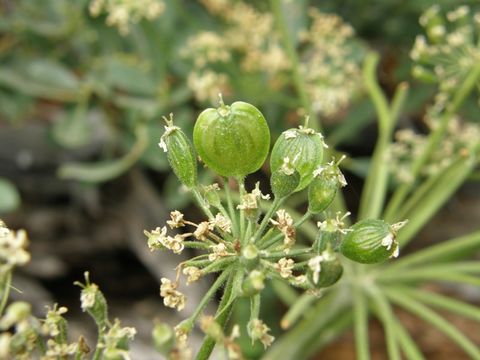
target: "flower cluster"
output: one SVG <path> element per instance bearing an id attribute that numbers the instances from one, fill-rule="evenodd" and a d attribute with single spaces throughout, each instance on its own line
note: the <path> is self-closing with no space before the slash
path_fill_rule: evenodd
<path id="1" fill-rule="evenodd" d="M 202 101 L 213 101 L 220 92 L 229 93 L 230 83 L 229 71 L 217 71 L 218 66 L 228 64 L 232 58 L 239 58 L 242 71 L 249 73 L 263 72 L 267 74 L 272 82 L 274 82 L 273 76 L 289 68 L 289 63 L 286 55 L 282 49 L 279 37 L 274 28 L 273 18 L 270 13 L 262 12 L 251 5 L 243 2 L 208 0 L 201 1 L 213 15 L 219 17 L 224 23 L 225 27 L 221 35 L 208 30 L 193 35 L 182 50 L 182 57 L 192 60 L 194 67 L 188 78 L 188 85 L 192 89 L 197 100 Z"/>
<path id="2" fill-rule="evenodd" d="M 22 266 L 29 262 L 30 256 L 26 249 L 28 245 L 27 233 L 23 230 L 14 231 L 7 228 L 4 222 L 0 219 L 0 274 L 4 274 L 10 271 L 17 266 Z"/>
<path id="3" fill-rule="evenodd" d="M 480 136 L 480 127 L 477 123 L 465 121 L 458 116 L 453 116 L 450 120 L 447 127 L 446 134 L 441 141 L 441 145 L 436 148 L 427 164 L 422 167 L 421 172 L 421 176 L 427 176 L 439 174 L 450 166 L 460 157 L 467 156 L 476 150 Z M 423 152 L 427 145 L 428 137 L 411 129 L 403 129 L 396 132 L 395 137 L 396 141 L 391 145 L 389 153 L 390 168 L 392 173 L 397 181 L 403 183 L 408 183 L 414 180 L 411 171 L 411 166 L 413 161 Z M 433 130 L 438 123 L 446 105 L 443 101 L 444 96 L 437 96 L 436 102 L 428 110 L 424 119 L 426 123 Z"/>
<path id="4" fill-rule="evenodd" d="M 308 126 L 308 116 L 304 126 L 285 131 L 274 144 L 270 160 L 272 172 L 270 179 L 272 195 L 262 192 L 259 181 L 248 190 L 243 179 L 245 175 L 256 171 L 261 165 L 257 153 L 252 157 L 246 156 L 247 150 L 237 149 L 240 145 L 235 136 L 228 138 L 230 121 L 237 121 L 240 134 L 252 144 L 258 141 L 268 143 L 270 134 L 242 126 L 246 122 L 265 121 L 259 110 L 246 103 L 236 102 L 230 107 L 221 102 L 219 109 L 208 109 L 201 113 L 194 129 L 194 149 L 184 134 L 179 141 L 170 141 L 173 118 L 169 120 L 163 143 L 167 154 L 180 154 L 168 159 L 174 171 L 182 182 L 190 184 L 189 188 L 207 219 L 198 223 L 192 222 L 177 210 L 171 212 L 165 226 L 145 232 L 150 250 L 167 249 L 177 254 L 188 248 L 198 250 L 194 257 L 179 263 L 175 280 L 161 278 L 160 294 L 166 306 L 180 311 L 185 308 L 186 297 L 180 290 L 182 273 L 186 278 L 186 286 L 210 274 L 217 274 L 216 278 L 192 315 L 175 327 L 175 335 L 163 325 L 156 327 L 156 337 L 164 354 L 189 354 L 186 337 L 200 318 L 201 328 L 220 345 L 224 346 L 232 358 L 240 358 L 239 347 L 235 343 L 236 334 L 227 337 L 217 320 L 232 307 L 238 297 L 250 298 L 250 319 L 246 331 L 252 341 L 259 341 L 267 348 L 273 341 L 269 327 L 259 318 L 261 296 L 267 281 L 273 279 L 309 293 L 319 294 L 323 289 L 334 285 L 342 276 L 343 266 L 336 252 L 341 251 L 341 244 L 351 237 L 344 251 L 355 261 L 369 263 L 382 262 L 397 254 L 398 246 L 390 229 L 397 230 L 380 220 L 350 228 L 345 220 L 349 213 L 331 216 L 327 210 L 337 193 L 347 183 L 338 165 L 344 158 L 323 164 L 323 151 L 326 146 L 322 135 Z M 219 184 L 203 185 L 189 179 L 184 174 L 196 175 L 196 158 L 178 161 L 182 154 L 199 152 L 208 166 L 230 180 Z M 318 213 L 322 216 L 316 241 L 312 244 L 304 244 L 297 239 L 300 227 Z M 301 216 L 286 205 L 287 197 L 303 189 L 308 189 L 308 210 Z M 221 288 L 223 295 L 215 317 L 201 315 L 207 304 Z M 234 145 L 224 157 L 218 158 L 218 142 L 224 144 L 231 141 Z M 229 121 L 208 122 L 221 116 L 221 111 L 230 113 Z M 235 103 L 242 107 L 242 111 L 235 112 Z M 234 185 L 240 190 L 233 196 Z M 168 228 L 177 232 L 170 236 Z M 220 6 L 220 2 L 208 2 Z M 214 132 L 208 132 L 211 124 Z M 263 157 L 263 162 L 268 154 L 267 150 Z"/>
<path id="5" fill-rule="evenodd" d="M 104 12 L 107 12 L 106 24 L 109 26 L 114 26 L 118 28 L 120 34 L 125 35 L 129 33 L 131 24 L 138 23 L 141 19 L 153 20 L 162 14 L 165 10 L 165 3 L 161 0 L 92 0 L 89 6 L 90 14 L 93 16 L 98 16 Z"/>
<path id="6" fill-rule="evenodd" d="M 472 14 L 469 7 L 465 5 L 443 15 L 438 5 L 433 5 L 420 17 L 420 24 L 426 30 L 426 35 L 418 35 L 410 54 L 416 65 L 413 69 L 414 76 L 427 81 L 438 82 L 441 92 L 452 93 L 480 60 L 480 50 L 478 43 L 480 24 L 480 13 Z"/>
<path id="7" fill-rule="evenodd" d="M 307 92 L 312 101 L 312 111 L 327 117 L 331 116 L 347 105 L 352 97 L 360 90 L 361 77 L 360 65 L 364 50 L 359 43 L 355 41 L 353 28 L 342 20 L 338 15 L 323 13 L 312 7 L 309 11 L 311 22 L 311 27 L 300 34 L 300 41 L 304 50 L 302 54 L 301 71 L 307 83 Z"/>

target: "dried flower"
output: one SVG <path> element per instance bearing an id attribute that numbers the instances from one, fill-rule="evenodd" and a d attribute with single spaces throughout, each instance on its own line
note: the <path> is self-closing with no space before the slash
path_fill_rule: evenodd
<path id="1" fill-rule="evenodd" d="M 212 230 L 216 227 L 223 231 L 227 233 L 231 233 L 231 228 L 232 224 L 230 220 L 221 214 L 217 212 L 216 217 L 209 221 L 209 228 Z"/>
<path id="2" fill-rule="evenodd" d="M 150 232 L 144 230 L 144 234 L 147 236 L 148 240 L 147 244 L 151 252 L 155 250 L 160 249 L 165 245 L 162 245 L 166 242 L 167 236 L 166 237 L 167 232 L 167 228 L 165 226 L 161 228 L 159 227 L 158 227 Z"/>
<path id="3" fill-rule="evenodd" d="M 167 220 L 167 225 L 169 225 L 171 229 L 177 228 L 185 226 L 184 220 L 184 216 L 180 211 L 176 210 L 170 213 L 171 220 Z"/>
<path id="4" fill-rule="evenodd" d="M 293 259 L 281 258 L 275 265 L 275 269 L 279 272 L 281 277 L 287 279 L 285 278 L 289 278 L 292 275 L 293 271 L 294 261 Z"/>
<path id="5" fill-rule="evenodd" d="M 183 272 L 184 275 L 187 275 L 187 285 L 198 280 L 202 275 L 202 273 L 199 268 L 192 266 L 187 266 L 189 267 L 185 267 L 182 272 Z"/>
<path id="6" fill-rule="evenodd" d="M 186 298 L 182 293 L 177 290 L 178 284 L 175 282 L 173 282 L 166 278 L 161 278 L 160 294 L 164 299 L 164 305 L 171 308 L 175 308 L 180 312 L 185 306 L 185 302 Z"/>
<path id="7" fill-rule="evenodd" d="M 252 340 L 253 341 L 260 340 L 266 349 L 274 341 L 274 337 L 268 333 L 270 329 L 262 320 L 258 319 L 254 319 L 249 322 L 248 327 L 249 334 Z"/>
<path id="8" fill-rule="evenodd" d="M 210 231 L 210 223 L 206 221 L 199 223 L 197 227 L 193 234 L 195 238 L 201 241 L 203 241 L 207 240 L 207 237 Z"/>
<path id="9" fill-rule="evenodd" d="M 276 212 L 277 216 L 277 220 L 270 219 L 270 222 L 280 230 L 284 236 L 284 245 L 287 249 L 291 247 L 295 244 L 295 237 L 296 233 L 292 217 L 283 209 L 281 209 Z"/>
<path id="10" fill-rule="evenodd" d="M 24 230 L 12 231 L 7 228 L 3 221 L 0 220 L 0 273 L 4 273 L 16 266 L 22 266 L 29 262 L 30 258 L 30 254 L 26 250 L 28 243 L 27 235 Z"/>
<path id="11" fill-rule="evenodd" d="M 107 12 L 106 24 L 109 26 L 116 26 L 121 34 L 126 36 L 130 31 L 130 25 L 137 23 L 142 19 L 153 20 L 163 13 L 165 9 L 165 5 L 163 1 L 159 0 L 91 0 L 89 8 L 91 16 L 98 16 L 103 12 Z"/>
<path id="12" fill-rule="evenodd" d="M 224 243 L 219 243 L 219 244 L 211 246 L 212 252 L 208 257 L 209 260 L 212 261 L 218 260 L 219 258 L 231 255 L 231 254 L 228 253 L 226 246 Z"/>

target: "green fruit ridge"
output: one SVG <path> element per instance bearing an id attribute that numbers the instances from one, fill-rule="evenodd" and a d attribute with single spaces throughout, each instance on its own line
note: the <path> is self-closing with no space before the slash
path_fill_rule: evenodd
<path id="1" fill-rule="evenodd" d="M 265 161 L 269 151 L 270 143 L 270 132 L 265 118 L 257 108 L 250 104 L 238 101 L 229 106 L 224 105 L 222 100 L 218 109 L 210 108 L 206 109 L 198 116 L 193 133 L 194 145 L 203 162 L 215 172 L 223 176 L 241 177 L 257 171 Z"/>
<path id="2" fill-rule="evenodd" d="M 272 151 L 270 163 L 272 173 L 281 167 L 287 157 L 300 175 L 300 181 L 295 191 L 303 190 L 312 181 L 314 170 L 319 167 L 323 159 L 323 152 L 324 144 L 322 135 L 307 127 L 299 127 L 301 128 L 288 130 L 282 133 L 275 143 Z"/>
<path id="3" fill-rule="evenodd" d="M 345 237 L 341 244 L 340 249 L 341 253 L 348 258 L 359 263 L 370 264 L 380 263 L 385 261 L 391 257 L 395 257 L 398 253 L 398 245 L 394 237 L 394 233 L 389 224 L 382 220 L 376 219 L 366 219 L 359 222 L 352 226 L 351 230 Z"/>

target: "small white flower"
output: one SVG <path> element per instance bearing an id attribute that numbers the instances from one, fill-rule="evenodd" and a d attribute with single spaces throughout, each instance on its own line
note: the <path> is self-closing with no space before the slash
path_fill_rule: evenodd
<path id="1" fill-rule="evenodd" d="M 97 294 L 99 290 L 97 285 L 95 284 L 89 284 L 82 290 L 80 298 L 81 302 L 81 307 L 84 312 L 90 309 L 95 305 L 96 295 Z"/>

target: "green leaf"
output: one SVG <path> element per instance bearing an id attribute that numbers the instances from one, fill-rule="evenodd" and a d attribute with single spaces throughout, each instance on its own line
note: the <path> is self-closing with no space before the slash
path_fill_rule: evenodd
<path id="1" fill-rule="evenodd" d="M 384 288 L 386 295 L 395 303 L 410 312 L 416 315 L 442 332 L 463 349 L 466 353 L 470 355 L 472 359 L 480 359 L 480 351 L 477 346 L 461 332 L 438 314 L 406 294 L 394 288 Z"/>
<path id="2" fill-rule="evenodd" d="M 156 93 L 158 85 L 147 71 L 135 63 L 128 63 L 119 59 L 114 58 L 106 60 L 104 67 L 104 76 L 103 80 L 113 87 L 133 94 L 142 95 L 153 95 Z"/>
<path id="3" fill-rule="evenodd" d="M 51 129 L 53 138 L 60 146 L 69 149 L 73 149 L 84 146 L 89 143 L 93 130 L 87 119 L 87 102 L 82 102 L 77 104 L 74 110 L 64 113 L 59 120 L 55 122 Z"/>
<path id="4" fill-rule="evenodd" d="M 77 90 L 80 85 L 78 78 L 66 67 L 62 64 L 49 59 L 39 59 L 26 64 L 25 69 L 24 67 L 25 74 L 31 81 L 59 88 L 73 90 Z"/>
<path id="5" fill-rule="evenodd" d="M 129 152 L 121 158 L 113 160 L 101 161 L 93 163 L 68 163 L 60 167 L 58 171 L 58 176 L 64 179 L 71 179 L 93 183 L 98 183 L 107 181 L 119 176 L 130 168 L 140 157 L 147 146 L 148 140 L 145 127 L 142 126 L 137 129 L 137 138 L 136 142 Z"/>
<path id="6" fill-rule="evenodd" d="M 420 289 L 407 287 L 403 287 L 397 286 L 398 290 L 418 300 L 427 305 L 430 305 L 437 308 L 449 311 L 451 312 L 480 322 L 480 309 L 476 306 L 471 305 L 467 303 L 445 296 L 429 291 L 425 291 Z"/>
<path id="7" fill-rule="evenodd" d="M 11 212 L 15 210 L 19 207 L 21 201 L 19 193 L 17 189 L 14 184 L 10 181 L 0 176 L 0 213 L 7 213 Z"/>

